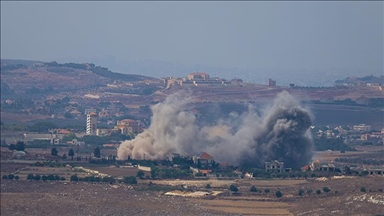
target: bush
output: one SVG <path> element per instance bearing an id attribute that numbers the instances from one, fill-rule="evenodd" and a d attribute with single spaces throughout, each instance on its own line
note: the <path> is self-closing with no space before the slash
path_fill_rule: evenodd
<path id="1" fill-rule="evenodd" d="M 311 194 L 312 192 L 311 188 L 310 190 L 309 188 L 307 191 L 307 194 Z"/>
<path id="2" fill-rule="evenodd" d="M 9 174 L 8 177 L 8 179 L 13 180 L 14 179 L 14 175 L 13 174 Z"/>
<path id="3" fill-rule="evenodd" d="M 366 188 L 362 187 L 360 189 L 361 192 L 366 192 Z"/>
<path id="4" fill-rule="evenodd" d="M 283 195 L 280 191 L 276 191 L 275 194 L 276 197 L 279 198 L 283 196 Z"/>
<path id="5" fill-rule="evenodd" d="M 137 184 L 137 180 L 136 177 L 132 176 L 128 176 L 130 177 L 124 177 L 124 183 L 127 184 Z"/>
<path id="6" fill-rule="evenodd" d="M 36 174 L 38 175 L 34 176 L 34 180 L 39 181 L 41 179 L 40 175 Z"/>
<path id="7" fill-rule="evenodd" d="M 229 189 L 231 189 L 229 190 L 235 193 L 238 192 L 238 188 L 234 185 L 230 185 Z"/>
<path id="8" fill-rule="evenodd" d="M 2 178 L 3 179 L 8 179 L 8 176 L 7 175 L 3 175 Z"/>
<path id="9" fill-rule="evenodd" d="M 305 191 L 303 189 L 299 189 L 298 195 L 301 196 L 303 195 Z"/>
<path id="10" fill-rule="evenodd" d="M 136 177 L 143 178 L 145 174 L 142 170 L 139 170 L 137 173 Z"/>
<path id="11" fill-rule="evenodd" d="M 253 185 L 250 189 L 251 192 L 257 192 L 258 191 L 256 187 L 254 186 Z"/>
<path id="12" fill-rule="evenodd" d="M 323 190 L 323 191 L 327 193 L 331 191 L 328 187 L 324 187 Z"/>
<path id="13" fill-rule="evenodd" d="M 211 187 L 210 183 L 209 185 L 208 183 L 205 187 L 206 189 L 210 189 Z"/>
<path id="14" fill-rule="evenodd" d="M 319 190 L 316 190 L 316 194 L 320 195 L 321 194 L 321 190 L 317 189 Z"/>
<path id="15" fill-rule="evenodd" d="M 79 179 L 77 175 L 73 175 L 70 177 L 70 181 L 78 181 Z"/>
<path id="16" fill-rule="evenodd" d="M 264 191 L 266 194 L 270 192 L 270 189 L 265 189 Z"/>
<path id="17" fill-rule="evenodd" d="M 28 173 L 27 180 L 33 180 L 34 178 L 34 176 L 31 172 L 29 175 Z"/>

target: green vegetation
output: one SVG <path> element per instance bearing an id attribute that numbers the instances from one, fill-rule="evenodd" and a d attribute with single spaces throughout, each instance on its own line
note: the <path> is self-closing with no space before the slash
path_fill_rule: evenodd
<path id="1" fill-rule="evenodd" d="M 305 191 L 303 189 L 299 189 L 298 194 L 300 196 L 302 196 L 303 195 Z"/>
<path id="2" fill-rule="evenodd" d="M 136 184 L 137 184 L 137 180 L 136 177 L 132 176 L 127 176 L 129 177 L 124 177 L 123 183 L 124 182 L 126 184 L 131 184 L 129 185 Z"/>
<path id="3" fill-rule="evenodd" d="M 145 174 L 144 171 L 140 170 L 138 171 L 136 176 L 139 178 L 143 178 Z"/>
<path id="4" fill-rule="evenodd" d="M 58 156 L 58 150 L 56 148 L 52 148 L 51 151 L 51 155 L 54 156 Z"/>
<path id="5" fill-rule="evenodd" d="M 237 193 L 238 192 L 238 188 L 234 185 L 230 185 L 229 190 L 234 193 Z"/>
<path id="6" fill-rule="evenodd" d="M 258 191 L 256 187 L 254 186 L 253 185 L 250 189 L 251 192 L 257 192 Z"/>
<path id="7" fill-rule="evenodd" d="M 328 187 L 324 187 L 323 190 L 323 191 L 327 193 L 331 191 Z"/>
<path id="8" fill-rule="evenodd" d="M 314 142 L 316 150 L 321 151 L 329 150 L 346 151 L 356 151 L 355 149 L 345 144 L 342 138 L 335 138 L 329 139 L 324 136 L 322 136 L 322 137 L 314 139 Z"/>
<path id="9" fill-rule="evenodd" d="M 275 194 L 276 197 L 279 198 L 283 196 L 284 195 L 280 192 L 282 191 L 276 191 Z"/>

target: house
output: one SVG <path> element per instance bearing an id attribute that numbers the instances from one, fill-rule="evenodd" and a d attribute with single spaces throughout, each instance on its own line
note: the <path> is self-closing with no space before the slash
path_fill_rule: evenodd
<path id="1" fill-rule="evenodd" d="M 265 162 L 265 171 L 268 173 L 280 173 L 284 172 L 284 162 L 280 162 L 277 160 L 273 160 L 269 162 Z"/>
<path id="2" fill-rule="evenodd" d="M 201 167 L 205 167 L 212 166 L 214 163 L 214 158 L 212 156 L 205 152 L 203 152 L 198 156 L 194 156 L 193 158 L 193 162 L 196 164 L 200 164 Z"/>
<path id="3" fill-rule="evenodd" d="M 124 119 L 122 120 L 118 120 L 115 129 L 117 130 L 121 130 L 122 135 L 123 134 L 127 134 L 132 133 L 137 134 L 141 133 L 143 129 L 142 128 L 140 122 L 141 121 L 138 121 L 130 119 Z"/>

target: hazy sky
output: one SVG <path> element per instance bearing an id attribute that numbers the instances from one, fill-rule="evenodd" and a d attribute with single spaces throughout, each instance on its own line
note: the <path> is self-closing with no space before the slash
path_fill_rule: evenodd
<path id="1" fill-rule="evenodd" d="M 314 1 L 304 2 L 187 2 L 108 2 L 104 1 L 70 2 L 57 1 L 49 2 L 1 2 L 1 58 L 38 60 L 49 61 L 64 58 L 81 56 L 85 57 L 110 55 L 130 59 L 151 59 L 186 64 L 202 64 L 219 67 L 234 67 L 246 69 L 260 68 L 307 69 L 325 70 L 339 68 L 377 72 L 383 72 L 384 29 L 383 2 L 318 2 Z"/>

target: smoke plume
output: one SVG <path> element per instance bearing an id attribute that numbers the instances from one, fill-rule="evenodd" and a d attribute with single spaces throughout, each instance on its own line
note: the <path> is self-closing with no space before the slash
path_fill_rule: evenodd
<path id="1" fill-rule="evenodd" d="M 247 162 L 252 165 L 262 167 L 265 161 L 276 160 L 283 161 L 287 167 L 298 168 L 306 164 L 313 158 L 313 146 L 311 137 L 308 129 L 311 125 L 311 115 L 303 106 L 287 92 L 283 91 L 276 96 L 272 105 L 267 108 L 260 114 L 255 113 L 255 107 L 249 106 L 248 111 L 241 114 L 233 113 L 226 117 L 221 118 L 214 126 L 198 126 L 196 116 L 190 111 L 192 98 L 184 93 L 178 93 L 168 96 L 164 102 L 156 104 L 151 108 L 153 113 L 150 126 L 132 140 L 122 142 L 118 150 L 118 158 L 124 160 L 129 156 L 134 159 L 164 159 L 174 153 L 196 155 L 200 152 L 205 151 L 214 157 L 216 161 L 237 165 Z"/>

